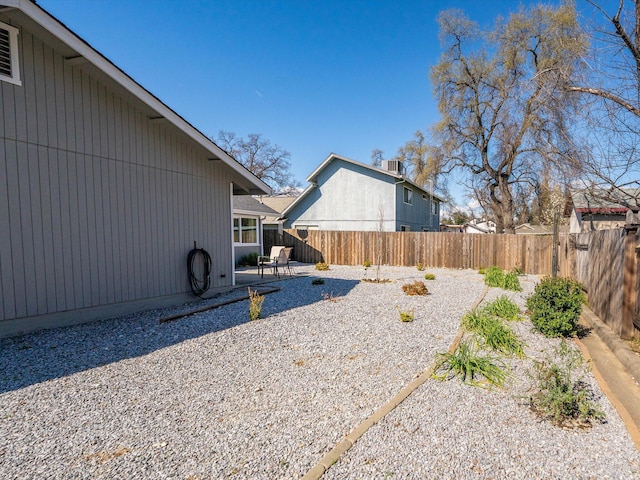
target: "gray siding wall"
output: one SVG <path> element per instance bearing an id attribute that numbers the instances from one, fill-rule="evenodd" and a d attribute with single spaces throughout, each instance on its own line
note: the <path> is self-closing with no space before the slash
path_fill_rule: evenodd
<path id="1" fill-rule="evenodd" d="M 409 226 L 411 231 L 421 231 L 425 230 L 432 231 L 439 231 L 439 214 L 435 215 L 431 214 L 431 200 L 430 196 L 408 184 L 398 184 L 396 192 L 397 218 L 396 227 L 396 231 L 400 231 L 403 224 Z M 411 189 L 413 193 L 412 201 L 411 205 L 404 203 L 404 187 Z"/>
<path id="2" fill-rule="evenodd" d="M 379 211 L 382 206 L 384 221 L 384 231 L 395 231 L 395 186 L 392 178 L 341 160 L 334 160 L 321 171 L 317 180 L 318 187 L 314 189 L 289 212 L 285 228 L 293 228 L 296 224 L 315 225 L 322 230 L 367 231 L 377 231 L 379 227 Z"/>
<path id="3" fill-rule="evenodd" d="M 156 122 L 79 67 L 66 64 L 64 58 L 23 28 L 19 37 L 23 86 L 0 82 L 0 335 L 31 330 L 33 318 L 66 311 L 66 318 L 53 320 L 49 324 L 75 323 L 73 311 L 189 292 L 185 258 L 195 242 L 210 253 L 213 259 L 212 288 L 229 285 L 232 280 L 230 173 L 220 162 L 208 162 L 205 153 L 165 122 Z M 49 325 L 40 321 L 39 327 Z"/>

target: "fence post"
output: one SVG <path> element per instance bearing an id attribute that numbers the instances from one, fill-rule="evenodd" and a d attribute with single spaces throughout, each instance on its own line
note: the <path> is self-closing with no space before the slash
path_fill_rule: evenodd
<path id="1" fill-rule="evenodd" d="M 637 238 L 638 224 L 626 224 L 625 229 L 626 236 L 625 243 L 623 292 L 622 305 L 622 318 L 620 336 L 622 338 L 629 338 L 633 337 L 635 332 L 634 321 L 636 318 L 638 295 L 637 289 L 638 281 L 638 255 L 640 251 Z"/>

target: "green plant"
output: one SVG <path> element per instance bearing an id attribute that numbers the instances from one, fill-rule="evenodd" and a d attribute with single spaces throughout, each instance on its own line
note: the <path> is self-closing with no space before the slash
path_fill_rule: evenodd
<path id="1" fill-rule="evenodd" d="M 424 279 L 427 280 L 435 280 L 435 274 L 431 273 L 427 273 L 424 275 Z"/>
<path id="2" fill-rule="evenodd" d="M 415 315 L 413 310 L 407 311 L 400 310 L 398 309 L 400 320 L 403 322 L 411 322 L 415 319 Z"/>
<path id="3" fill-rule="evenodd" d="M 370 268 L 371 266 L 371 262 L 369 260 L 365 260 L 363 264 L 364 267 L 366 268 Z"/>
<path id="4" fill-rule="evenodd" d="M 316 278 L 312 280 L 311 284 L 314 285 L 323 285 L 325 283 L 324 279 L 320 278 Z"/>
<path id="5" fill-rule="evenodd" d="M 258 255 L 255 251 L 245 255 L 241 257 L 238 263 L 239 266 L 257 266 L 258 264 Z"/>
<path id="6" fill-rule="evenodd" d="M 420 281 L 416 281 L 411 284 L 404 284 L 401 289 L 408 295 L 428 295 L 428 290 L 424 282 Z"/>
<path id="7" fill-rule="evenodd" d="M 481 267 L 483 266 L 479 267 L 478 272 L 480 275 L 484 275 L 486 270 L 485 267 Z"/>
<path id="8" fill-rule="evenodd" d="M 249 318 L 253 321 L 258 319 L 261 315 L 261 309 L 265 298 L 264 295 L 260 295 L 256 290 L 252 290 L 249 287 L 248 291 L 249 295 Z"/>
<path id="9" fill-rule="evenodd" d="M 318 262 L 315 266 L 315 269 L 320 271 L 324 271 L 329 270 L 329 265 L 326 263 L 322 262 Z"/>
<path id="10" fill-rule="evenodd" d="M 565 427 L 572 426 L 590 426 L 593 420 L 603 421 L 606 416 L 593 399 L 593 394 L 589 386 L 583 381 L 582 377 L 588 370 L 585 365 L 580 352 L 570 348 L 565 340 L 559 346 L 554 350 L 555 358 L 548 357 L 542 361 L 536 361 L 529 374 L 536 383 L 535 392 L 529 397 L 530 407 L 539 415 L 548 419 L 556 425 Z"/>
<path id="11" fill-rule="evenodd" d="M 506 320 L 518 320 L 520 317 L 520 309 L 517 304 L 510 299 L 506 295 L 502 295 L 483 307 L 482 311 L 487 313 L 487 314 L 496 316 Z"/>
<path id="12" fill-rule="evenodd" d="M 485 284 L 491 287 L 496 287 L 514 291 L 521 291 L 522 289 L 520 285 L 517 273 L 513 272 L 506 272 L 496 266 L 492 266 L 484 270 L 485 280 Z"/>
<path id="13" fill-rule="evenodd" d="M 520 284 L 517 271 L 513 271 L 509 272 L 504 272 L 503 283 L 502 288 L 506 290 L 513 291 L 522 291 L 522 288 Z"/>
<path id="14" fill-rule="evenodd" d="M 472 347 L 467 343 L 461 343 L 454 352 L 441 353 L 437 354 L 437 359 L 432 376 L 437 379 L 444 380 L 453 377 L 459 377 L 463 382 L 471 385 L 484 387 L 487 382 L 491 386 L 503 386 L 508 376 L 507 366 L 500 359 L 496 357 L 479 354 L 476 347 Z M 440 370 L 444 372 L 439 374 Z M 482 381 L 483 377 L 486 382 Z"/>
<path id="15" fill-rule="evenodd" d="M 424 271 L 425 267 L 422 263 L 418 263 L 416 267 L 418 271 Z"/>
<path id="16" fill-rule="evenodd" d="M 546 277 L 536 286 L 533 293 L 527 300 L 526 305 L 530 313 L 531 320 L 536 329 L 547 337 L 574 336 L 577 331 L 577 325 L 585 298 L 583 293 L 581 284 L 571 279 L 558 277 Z"/>
<path id="17" fill-rule="evenodd" d="M 465 314 L 462 319 L 462 325 L 466 329 L 477 334 L 485 345 L 497 352 L 507 355 L 515 355 L 519 357 L 524 357 L 524 352 L 523 345 L 513 330 L 510 328 L 499 318 L 488 314 L 483 311 L 474 310 Z"/>
<path id="18" fill-rule="evenodd" d="M 516 273 L 518 275 L 523 275 L 524 273 L 523 269 L 519 266 L 515 266 L 514 268 L 513 266 L 512 272 Z"/>

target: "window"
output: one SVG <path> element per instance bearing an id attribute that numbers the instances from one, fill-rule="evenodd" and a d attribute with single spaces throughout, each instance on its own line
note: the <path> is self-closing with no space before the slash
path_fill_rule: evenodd
<path id="1" fill-rule="evenodd" d="M 21 85 L 18 58 L 18 42 L 17 44 L 18 29 L 9 25 L 0 22 L 0 80 L 19 85 Z"/>
<path id="2" fill-rule="evenodd" d="M 403 199 L 404 203 L 411 205 L 412 203 L 413 192 L 410 188 L 404 187 L 403 194 Z"/>
<path id="3" fill-rule="evenodd" d="M 399 231 L 406 232 L 410 231 L 410 226 L 406 225 L 401 225 L 401 230 Z"/>
<path id="4" fill-rule="evenodd" d="M 431 204 L 431 211 L 432 215 L 437 215 L 438 213 L 438 203 L 434 201 Z"/>
<path id="5" fill-rule="evenodd" d="M 235 217 L 233 225 L 233 235 L 234 243 L 239 244 L 258 244 L 257 225 L 258 223 L 256 218 L 242 217 Z"/>

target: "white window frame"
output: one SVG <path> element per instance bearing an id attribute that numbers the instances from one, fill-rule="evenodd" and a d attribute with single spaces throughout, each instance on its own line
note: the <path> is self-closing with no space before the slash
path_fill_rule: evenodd
<path id="1" fill-rule="evenodd" d="M 10 62 L 11 76 L 0 73 L 0 81 L 4 81 L 10 83 L 21 86 L 22 84 L 20 76 L 18 43 L 18 37 L 19 31 L 16 27 L 0 22 L 0 28 L 8 31 L 9 35 Z"/>
<path id="2" fill-rule="evenodd" d="M 431 214 L 433 215 L 437 215 L 438 213 L 438 202 L 432 201 L 431 206 Z"/>
<path id="3" fill-rule="evenodd" d="M 245 215 L 234 215 L 233 220 L 233 230 L 234 246 L 260 246 L 260 234 L 259 230 L 260 226 L 260 221 L 258 217 Z M 243 231 L 250 231 L 254 228 L 243 228 L 242 223 L 243 218 L 244 219 L 254 220 L 256 223 L 255 228 L 256 238 L 256 242 L 243 242 Z M 238 234 L 238 240 L 240 241 L 235 241 L 235 234 L 237 228 Z M 238 221 L 238 225 L 236 228 L 236 219 Z"/>
<path id="4" fill-rule="evenodd" d="M 412 189 L 407 187 L 403 187 L 403 201 L 405 204 L 412 205 L 413 197 L 413 191 Z"/>

